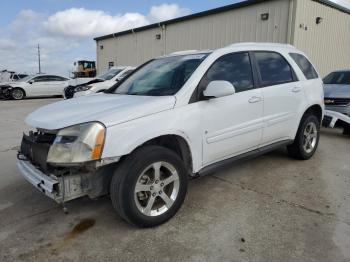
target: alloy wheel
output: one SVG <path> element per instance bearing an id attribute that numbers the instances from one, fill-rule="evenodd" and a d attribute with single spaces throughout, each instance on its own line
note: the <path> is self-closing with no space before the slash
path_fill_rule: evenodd
<path id="1" fill-rule="evenodd" d="M 315 123 L 313 122 L 309 122 L 306 126 L 304 130 L 303 137 L 303 148 L 305 152 L 309 154 L 310 153 L 313 151 L 316 145 L 317 141 L 317 128 Z"/>
<path id="2" fill-rule="evenodd" d="M 161 161 L 160 162 L 156 162 L 150 165 L 143 170 L 138 178 L 135 186 L 134 195 L 135 202 L 138 209 L 141 213 L 147 216 L 158 216 L 168 211 L 174 203 L 178 195 L 180 185 L 178 172 L 173 165 L 167 162 Z"/>
<path id="3" fill-rule="evenodd" d="M 20 89 L 16 89 L 12 91 L 12 96 L 15 100 L 19 100 L 23 98 L 23 91 L 20 90 Z"/>

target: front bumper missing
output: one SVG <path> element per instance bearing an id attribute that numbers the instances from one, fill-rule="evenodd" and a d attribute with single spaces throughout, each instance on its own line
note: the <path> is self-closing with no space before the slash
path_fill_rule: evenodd
<path id="1" fill-rule="evenodd" d="M 26 180 L 43 193 L 47 196 L 54 200 L 58 203 L 63 203 L 67 201 L 87 195 L 88 187 L 84 187 L 83 184 L 82 175 L 79 174 L 75 175 L 63 175 L 59 177 L 55 175 L 51 174 L 47 175 L 38 169 L 27 160 L 22 158 L 18 160 L 17 164 L 20 171 Z"/>

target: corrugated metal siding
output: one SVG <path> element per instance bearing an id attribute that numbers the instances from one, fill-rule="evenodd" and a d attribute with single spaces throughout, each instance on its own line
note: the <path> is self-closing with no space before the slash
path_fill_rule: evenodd
<path id="1" fill-rule="evenodd" d="M 316 66 L 320 74 L 324 76 L 330 72 L 339 69 L 350 68 L 350 15 L 333 8 L 324 5 L 314 1 L 308 0 L 297 0 L 297 10 L 295 20 L 295 26 L 294 39 L 293 43 L 296 47 L 305 52 Z M 318 25 L 316 25 L 316 17 L 322 17 L 323 21 Z M 308 30 L 304 30 L 306 26 Z"/>
<path id="2" fill-rule="evenodd" d="M 257 4 L 225 12 L 168 25 L 164 29 L 160 28 L 154 28 L 139 32 L 120 36 L 116 38 L 101 40 L 97 41 L 97 58 L 98 74 L 108 69 L 108 62 L 112 61 L 117 65 L 138 65 L 154 57 L 180 50 L 197 49 L 212 49 L 222 47 L 235 42 L 244 42 L 248 41 L 265 42 L 287 42 L 289 9 L 289 0 L 277 0 Z M 261 13 L 269 13 L 269 17 L 268 21 L 262 21 L 260 17 Z M 155 34 L 161 34 L 162 38 L 158 41 Z M 102 50 L 98 47 L 101 45 L 105 46 Z"/>
<path id="3" fill-rule="evenodd" d="M 225 46 L 235 42 L 245 42 L 249 41 L 260 42 L 287 42 L 287 37 L 289 6 L 289 1 L 283 0 L 281 1 L 270 1 L 239 9 L 226 12 L 179 23 L 168 25 L 166 29 L 166 53 L 169 53 L 180 50 L 193 49 L 213 49 Z M 268 21 L 262 21 L 260 17 L 261 13 L 269 13 L 269 17 Z"/>
<path id="4" fill-rule="evenodd" d="M 160 40 L 156 40 L 155 35 L 158 34 L 162 34 L 163 29 L 159 28 L 160 29 L 150 29 L 145 31 L 132 34 L 124 35 L 120 37 L 107 39 L 103 40 L 97 42 L 97 73 L 100 74 L 108 70 L 108 66 L 109 62 L 114 62 L 115 65 L 127 65 L 134 66 L 139 65 L 144 62 L 150 59 L 165 54 L 163 53 L 164 47 L 164 41 Z M 101 45 L 103 45 L 103 49 L 99 49 Z"/>

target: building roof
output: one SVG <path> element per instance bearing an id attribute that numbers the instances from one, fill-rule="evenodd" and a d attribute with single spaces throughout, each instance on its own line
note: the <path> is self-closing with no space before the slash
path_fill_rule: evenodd
<path id="1" fill-rule="evenodd" d="M 203 17 L 224 12 L 249 6 L 264 2 L 270 1 L 272 0 L 247 0 L 237 3 L 228 5 L 221 7 L 200 12 L 185 16 L 152 24 L 136 28 L 110 34 L 94 38 L 95 41 L 107 39 L 116 37 L 136 32 L 143 31 L 148 29 L 160 27 L 164 25 L 174 24 L 179 22 L 191 20 L 195 18 Z M 312 0 L 336 9 L 340 11 L 345 13 L 350 14 L 350 10 L 345 7 L 334 2 L 330 0 Z"/>

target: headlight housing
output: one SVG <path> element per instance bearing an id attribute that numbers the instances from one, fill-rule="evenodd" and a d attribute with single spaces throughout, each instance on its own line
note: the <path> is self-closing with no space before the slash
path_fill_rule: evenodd
<path id="1" fill-rule="evenodd" d="M 78 87 L 74 90 L 77 92 L 86 91 L 92 88 L 92 85 L 83 85 Z"/>
<path id="2" fill-rule="evenodd" d="M 53 164 L 70 164 L 86 162 L 95 160 L 99 160 L 101 156 L 105 138 L 105 127 L 101 123 L 95 122 L 91 122 L 73 126 L 65 128 L 59 131 L 54 142 L 51 146 L 48 153 L 47 162 Z"/>

